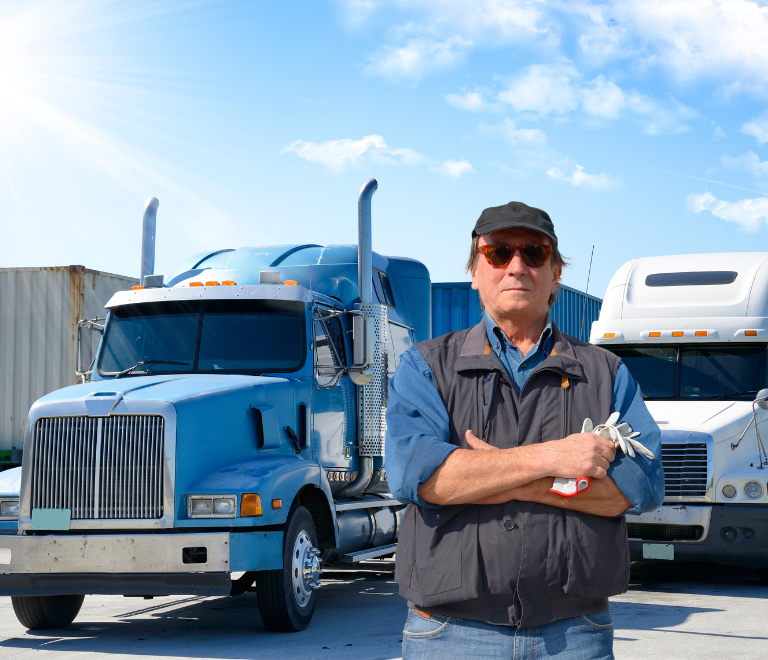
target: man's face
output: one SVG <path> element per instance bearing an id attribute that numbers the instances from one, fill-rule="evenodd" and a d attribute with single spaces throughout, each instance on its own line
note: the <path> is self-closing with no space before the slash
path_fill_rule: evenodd
<path id="1" fill-rule="evenodd" d="M 479 254 L 477 267 L 472 273 L 472 288 L 477 290 L 486 308 L 495 320 L 521 318 L 534 318 L 547 312 L 549 295 L 556 291 L 562 270 L 560 266 L 553 268 L 551 255 L 546 265 L 537 268 L 526 265 L 522 258 L 521 254 L 518 250 L 506 267 L 495 268 L 490 265 L 483 254 Z M 551 244 L 550 239 L 543 234 L 522 228 L 502 229 L 479 237 L 479 246 L 502 243 L 515 247 L 521 247 L 531 244 Z"/>

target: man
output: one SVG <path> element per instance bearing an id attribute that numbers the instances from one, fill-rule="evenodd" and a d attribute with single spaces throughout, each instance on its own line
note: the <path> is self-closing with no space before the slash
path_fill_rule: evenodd
<path id="1" fill-rule="evenodd" d="M 614 354 L 562 334 L 549 316 L 565 262 L 559 251 L 553 223 L 544 211 L 515 202 L 484 210 L 474 227 L 468 269 L 485 309 L 485 319 L 472 328 L 420 343 L 404 354 L 389 389 L 386 450 L 389 486 L 395 496 L 409 502 L 400 532 L 397 557 L 397 580 L 410 608 L 403 635 L 404 658 L 612 658 L 613 630 L 608 597 L 626 591 L 630 573 L 625 513 L 652 510 L 662 503 L 664 485 L 660 457 L 660 434 L 629 371 Z M 656 456 L 654 460 L 617 453 L 613 440 L 581 431 L 585 417 L 600 425 L 615 411 L 641 436 L 637 439 Z M 569 498 L 551 491 L 555 478 L 592 478 L 588 488 Z"/>

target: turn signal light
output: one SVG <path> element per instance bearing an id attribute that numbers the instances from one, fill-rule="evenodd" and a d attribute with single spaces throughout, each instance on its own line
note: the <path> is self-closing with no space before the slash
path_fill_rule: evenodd
<path id="1" fill-rule="evenodd" d="M 207 281 L 205 284 L 205 286 L 218 286 L 220 282 L 216 281 Z"/>
<path id="2" fill-rule="evenodd" d="M 281 509 L 282 507 L 282 500 L 280 499 L 273 499 L 272 502 L 272 508 L 276 510 Z"/>
<path id="3" fill-rule="evenodd" d="M 708 333 L 706 332 L 708 331 L 696 331 L 695 334 L 695 336 L 700 337 L 706 337 Z"/>
<path id="4" fill-rule="evenodd" d="M 260 516 L 263 514 L 261 500 L 259 495 L 254 493 L 246 493 L 242 495 L 240 515 L 242 517 L 249 517 Z"/>
<path id="5" fill-rule="evenodd" d="M 227 281 L 222 281 L 222 286 L 234 285 L 237 283 L 234 281 L 229 280 Z"/>
<path id="6" fill-rule="evenodd" d="M 202 286 L 204 285 L 200 282 L 192 282 L 188 285 L 191 287 L 197 287 Z"/>
<path id="7" fill-rule="evenodd" d="M 133 290 L 143 290 L 144 288 L 144 286 L 134 286 L 130 289 Z"/>
<path id="8" fill-rule="evenodd" d="M 660 332 L 650 332 L 648 336 L 654 338 L 658 338 L 662 335 L 661 334 Z"/>
<path id="9" fill-rule="evenodd" d="M 604 336 L 605 339 L 611 339 L 615 338 L 615 333 L 605 333 Z"/>
<path id="10" fill-rule="evenodd" d="M 684 332 L 679 331 L 675 331 L 673 332 L 672 333 L 672 337 L 682 337 L 684 336 Z"/>
<path id="11" fill-rule="evenodd" d="M 753 330 L 746 330 L 745 332 L 745 336 L 757 336 L 757 331 Z"/>
<path id="12" fill-rule="evenodd" d="M 286 280 L 285 282 L 284 280 L 284 285 L 297 285 L 297 281 L 291 280 Z"/>

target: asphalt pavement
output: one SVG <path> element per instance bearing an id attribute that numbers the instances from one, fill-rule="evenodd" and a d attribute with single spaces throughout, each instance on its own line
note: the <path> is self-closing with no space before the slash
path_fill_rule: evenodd
<path id="1" fill-rule="evenodd" d="M 349 658 L 372 660 L 401 658 L 402 627 L 406 612 L 405 602 L 397 594 L 392 561 L 371 560 L 353 569 L 325 571 L 313 622 L 305 632 L 290 634 L 267 633 L 261 622 L 254 593 L 231 598 L 168 596 L 149 600 L 111 596 L 88 596 L 77 620 L 64 631 L 27 632 L 16 620 L 9 598 L 0 598 L 0 658 L 51 660 L 119 660 L 125 658 L 158 658 L 307 660 Z M 764 658 L 768 644 L 768 587 L 761 586 L 752 570 L 704 564 L 659 564 L 634 565 L 630 591 L 611 600 L 616 632 L 615 654 L 618 659 L 651 658 Z"/>

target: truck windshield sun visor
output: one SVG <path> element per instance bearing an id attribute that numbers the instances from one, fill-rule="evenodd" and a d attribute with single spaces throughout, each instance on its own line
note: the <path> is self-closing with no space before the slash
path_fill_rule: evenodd
<path id="1" fill-rule="evenodd" d="M 768 385 L 768 345 L 764 344 L 729 345 L 664 346 L 648 346 L 628 345 L 607 348 L 621 358 L 639 385 L 645 399 L 692 400 L 752 400 L 756 392 Z"/>
<path id="2" fill-rule="evenodd" d="M 205 301 L 178 301 L 143 303 L 112 308 L 98 364 L 98 374 L 105 376 L 115 376 L 123 372 L 123 377 L 148 374 L 195 373 L 246 373 L 250 374 L 294 372 L 304 364 L 306 353 L 304 304 L 300 302 L 259 300 L 209 300 Z"/>
<path id="3" fill-rule="evenodd" d="M 647 287 L 691 286 L 716 285 L 724 285 L 733 283 L 736 280 L 738 273 L 734 271 L 694 271 L 688 272 L 660 273 L 648 275 L 644 281 Z"/>

